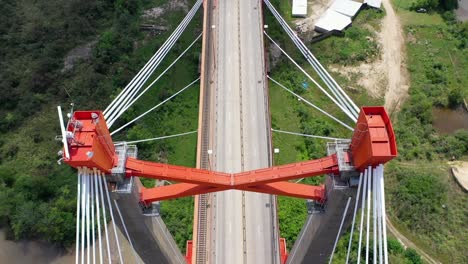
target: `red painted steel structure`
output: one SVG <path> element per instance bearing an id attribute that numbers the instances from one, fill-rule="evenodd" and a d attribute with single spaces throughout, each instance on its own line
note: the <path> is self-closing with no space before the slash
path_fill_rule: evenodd
<path id="1" fill-rule="evenodd" d="M 155 201 L 233 189 L 297 197 L 316 200 L 321 202 L 325 201 L 325 186 L 313 186 L 288 182 L 290 180 L 327 174 L 339 175 L 339 170 L 337 156 L 333 154 L 324 158 L 232 174 L 138 160 L 133 158 L 127 158 L 125 165 L 127 177 L 134 176 L 180 182 L 172 185 L 150 188 L 144 188 L 140 190 L 141 202 L 145 204 Z M 76 111 L 67 125 L 70 159 L 63 158 L 65 162 L 74 167 L 83 167 L 96 168 L 109 174 L 112 168 L 117 165 L 118 159 L 105 121 L 100 111 Z M 361 172 L 365 167 L 384 163 L 397 156 L 397 152 L 394 132 L 388 115 L 383 107 L 362 107 L 350 146 L 351 151 L 344 156 Z"/>

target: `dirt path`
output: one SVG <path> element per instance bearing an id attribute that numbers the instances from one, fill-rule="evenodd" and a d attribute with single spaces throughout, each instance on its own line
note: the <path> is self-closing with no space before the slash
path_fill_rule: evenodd
<path id="1" fill-rule="evenodd" d="M 431 264 L 441 264 L 430 256 L 425 252 L 418 247 L 397 230 L 392 224 L 388 218 L 386 220 L 387 228 L 405 247 L 409 247 L 415 249 L 421 256 L 425 261 Z"/>
<path id="2" fill-rule="evenodd" d="M 409 85 L 408 84 L 408 76 L 404 62 L 404 40 L 401 23 L 392 6 L 389 0 L 383 0 L 383 5 L 386 11 L 386 15 L 383 20 L 382 29 L 380 36 L 381 43 L 383 52 L 382 56 L 384 65 L 387 70 L 388 85 L 385 94 L 385 107 L 390 111 L 398 110 L 401 104 L 406 97 Z"/>

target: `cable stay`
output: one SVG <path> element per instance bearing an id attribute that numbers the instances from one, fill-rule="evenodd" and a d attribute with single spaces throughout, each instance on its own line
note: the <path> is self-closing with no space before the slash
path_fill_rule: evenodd
<path id="1" fill-rule="evenodd" d="M 366 198 L 367 183 L 368 171 L 367 168 L 364 172 L 364 174 L 363 183 L 364 183 L 362 196 L 361 215 L 360 223 L 358 248 L 357 253 L 358 253 L 357 258 L 357 264 L 359 264 L 361 259 L 361 251 L 362 239 L 363 231 L 364 225 L 363 227 L 364 221 L 364 212 L 366 204 L 365 201 L 366 201 L 365 196 Z"/>
<path id="2" fill-rule="evenodd" d="M 350 139 L 338 138 L 323 136 L 321 136 L 306 134 L 299 133 L 286 131 L 274 129 L 272 127 L 271 131 L 279 133 L 294 135 L 299 136 L 314 138 L 329 140 L 335 141 L 348 140 Z"/>
<path id="3" fill-rule="evenodd" d="M 360 194 L 362 183 L 363 175 L 362 171 L 360 174 L 358 186 L 357 194 L 356 198 L 354 211 L 351 226 L 350 237 L 348 245 L 347 255 L 346 256 L 346 260 L 345 264 L 348 264 L 351 250 L 352 241 L 354 230 L 355 223 L 357 211 L 359 203 Z"/>
<path id="4" fill-rule="evenodd" d="M 80 235 L 80 215 L 81 209 L 80 211 L 81 205 L 80 207 L 81 195 L 82 175 L 82 171 L 81 167 L 78 171 L 77 178 L 77 192 L 76 221 L 76 239 L 75 244 L 76 248 L 75 249 L 75 263 L 77 264 L 79 263 L 79 259 Z"/>
<path id="5" fill-rule="evenodd" d="M 117 146 L 127 144 L 133 144 L 145 142 L 160 140 L 165 139 L 177 137 L 193 134 L 198 132 L 198 130 L 195 130 L 193 131 L 182 133 L 171 135 L 158 137 L 145 139 L 132 141 L 117 143 L 114 145 Z"/>
<path id="6" fill-rule="evenodd" d="M 111 136 L 120 131 L 131 124 L 143 117 L 152 111 L 158 108 L 173 98 L 187 89 L 200 80 L 200 77 L 198 77 L 198 78 L 180 90 L 163 101 L 157 105 L 150 109 L 145 112 L 127 123 L 114 131 L 111 133 L 110 134 Z"/>
<path id="7" fill-rule="evenodd" d="M 136 253 L 131 239 L 127 229 L 119 207 L 116 200 L 113 200 L 114 204 L 118 214 L 123 227 L 128 240 L 132 249 L 132 251 L 135 261 L 135 263 L 138 263 L 138 259 Z"/>
<path id="8" fill-rule="evenodd" d="M 99 190 L 97 178 L 96 171 L 94 171 L 92 176 L 94 183 L 94 191 L 96 195 L 95 199 L 96 207 L 97 228 L 98 245 L 99 255 L 99 263 L 103 263 L 103 254 L 102 247 L 101 232 L 100 213 L 100 207 Z"/>
<path id="9" fill-rule="evenodd" d="M 135 85 L 142 85 L 141 80 L 147 78 L 148 74 L 152 68 L 154 71 L 154 63 L 160 60 L 161 54 L 165 55 L 166 50 L 170 49 L 173 45 L 176 39 L 177 39 L 193 17 L 201 4 L 201 1 L 199 0 L 190 11 L 183 20 L 166 41 L 140 71 L 124 89 L 111 103 L 105 110 L 105 114 L 106 120 L 109 116 L 109 114 L 112 114 L 116 107 L 122 107 L 122 100 L 124 100 L 129 92 L 133 92 L 134 89 L 139 87 Z"/>
<path id="10" fill-rule="evenodd" d="M 166 41 L 132 80 L 111 103 L 104 112 L 105 120 L 112 120 L 119 116 L 122 112 L 122 109 L 127 105 L 129 101 L 133 100 L 137 93 L 142 87 L 173 46 L 185 29 L 196 13 L 198 9 L 202 4 L 202 0 L 198 0 L 183 20 Z"/>
<path id="11" fill-rule="evenodd" d="M 343 214 L 339 229 L 335 240 L 331 255 L 329 260 L 329 264 L 331 264 L 333 259 L 334 253 L 335 250 L 338 242 L 341 235 L 342 228 L 344 223 L 349 206 L 349 205 L 351 201 L 352 197 L 349 197 L 347 201 L 347 203 L 344 211 Z"/>
<path id="12" fill-rule="evenodd" d="M 324 110 L 315 105 L 307 100 L 301 96 L 295 93 L 294 92 L 275 80 L 268 75 L 267 74 L 267 78 L 271 80 L 271 81 L 287 91 L 295 96 L 297 96 L 296 97 L 320 112 L 329 117 L 343 126 L 348 129 L 352 131 L 354 131 L 354 129 L 342 121 L 338 119 Z"/>
<path id="13" fill-rule="evenodd" d="M 344 106 L 356 117 L 357 117 L 360 110 L 352 100 L 329 74 L 312 53 L 282 17 L 279 13 L 274 7 L 268 0 L 263 0 L 271 12 L 275 17 L 282 27 L 309 63 L 314 69 L 330 90 L 338 101 Z"/>
<path id="14" fill-rule="evenodd" d="M 102 175 L 101 179 L 103 183 L 107 199 L 107 203 L 109 207 L 109 210 L 113 227 L 114 234 L 117 246 L 120 262 L 120 263 L 124 263 L 123 260 L 121 251 L 120 242 L 117 233 L 117 227 L 115 223 L 112 207 L 112 203 L 111 203 L 108 189 L 107 184 L 104 178 L 104 175 Z"/>
<path id="15" fill-rule="evenodd" d="M 107 220 L 105 203 L 104 200 L 102 183 L 101 178 L 104 178 L 99 176 L 101 176 L 100 173 L 99 174 L 95 168 L 94 171 L 94 172 L 97 178 L 99 190 L 98 189 L 99 194 L 100 202 L 102 206 L 103 215 L 104 223 L 103 222 L 105 232 L 106 244 L 107 253 L 108 263 L 110 264 L 112 263 L 109 239 L 107 224 Z"/>
<path id="16" fill-rule="evenodd" d="M 125 105 L 117 116 L 111 120 L 108 121 L 109 125 L 109 127 L 129 108 L 143 95 L 164 75 L 167 71 L 171 69 L 173 65 L 174 65 L 178 62 L 180 58 L 184 56 L 193 45 L 199 40 L 202 35 L 203 34 L 200 34 L 171 64 L 154 80 L 140 93 L 139 93 L 137 97 L 131 101 L 130 101 Z"/>
<path id="17" fill-rule="evenodd" d="M 273 44 L 278 47 L 283 54 L 301 71 L 328 97 L 334 103 L 354 122 L 357 122 L 357 117 L 355 116 L 347 109 L 342 105 L 336 101 L 336 99 L 329 94 L 322 86 L 305 71 L 299 64 L 282 49 L 264 30 L 264 33 Z"/>

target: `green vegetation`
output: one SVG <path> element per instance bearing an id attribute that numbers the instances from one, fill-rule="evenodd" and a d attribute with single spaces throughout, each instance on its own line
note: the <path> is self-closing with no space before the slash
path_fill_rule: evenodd
<path id="1" fill-rule="evenodd" d="M 466 227 L 461 223 L 466 223 L 466 198 L 451 178 L 447 177 L 447 168 L 439 169 L 416 170 L 428 162 L 439 163 L 448 158 L 459 158 L 468 154 L 467 131 L 459 131 L 450 135 L 438 135 L 432 125 L 432 110 L 434 106 L 438 107 L 457 108 L 468 94 L 466 87 L 468 83 L 467 76 L 463 73 L 467 66 L 466 46 L 467 36 L 467 24 L 456 23 L 452 12 L 422 14 L 410 12 L 408 5 L 405 9 L 399 9 L 408 42 L 406 49 L 408 53 L 407 63 L 410 72 L 411 84 L 408 101 L 403 104 L 402 110 L 394 116 L 400 156 L 399 161 L 393 162 L 387 170 L 389 213 L 395 225 L 409 238 L 441 261 L 462 263 L 467 262 L 461 247 L 466 244 Z M 354 65 L 379 58 L 380 51 L 374 40 L 376 36 L 374 32 L 379 29 L 379 21 L 385 14 L 369 10 L 363 10 L 343 37 L 332 37 L 311 46 L 312 51 L 317 50 L 317 58 L 326 65 L 335 64 Z M 270 94 L 273 127 L 283 129 L 315 134 L 326 133 L 331 129 L 331 135 L 337 135 L 335 130 L 340 127 L 331 122 L 330 127 L 322 126 L 306 131 L 304 124 L 313 120 L 314 125 L 321 124 L 324 117 L 312 112 L 307 115 L 303 115 L 303 106 L 285 91 L 270 83 Z M 315 140 L 308 146 L 303 138 L 274 134 L 273 139 L 274 146 L 280 148 L 280 152 L 275 158 L 276 162 L 281 164 L 324 155 L 323 142 Z M 303 200 L 283 197 L 279 197 L 279 213 L 281 233 L 291 247 L 304 222 L 306 210 Z M 272 69 L 273 78 L 300 93 L 304 78 L 293 79 L 287 72 L 292 70 L 286 66 L 278 66 Z M 413 249 L 400 252 L 393 251 L 390 256 L 394 263 L 421 263 L 421 259 Z M 279 40 L 289 53 L 302 63 L 292 44 L 287 42 L 281 35 L 273 20 L 267 16 L 270 35 Z M 304 89 L 301 93 L 327 109 L 335 109 L 317 94 Z M 336 263 L 342 263 L 341 259 L 349 238 L 349 233 L 341 239 L 336 253 L 337 259 Z M 359 104 L 372 104 L 369 99 L 353 91 L 353 99 Z M 347 87 L 351 81 L 338 75 L 337 79 L 342 86 Z M 290 6 L 281 1 L 281 13 L 288 14 Z M 399 168 L 406 164 L 413 164 L 410 170 Z M 409 2 L 394 0 L 404 6 Z M 375 29 L 370 31 L 369 25 Z"/>
<path id="2" fill-rule="evenodd" d="M 384 13 L 370 9 L 361 12 L 350 29 L 346 32 L 344 37 L 331 37 L 310 47 L 312 51 L 321 50 L 315 54 L 324 65 L 333 63 L 348 64 L 355 64 L 366 61 L 371 62 L 379 57 L 380 52 L 376 40 L 376 34 L 369 29 L 375 26 L 376 30 Z M 280 87 L 271 82 L 269 82 L 272 128 L 308 134 L 344 138 L 351 137 L 351 132 L 331 119 L 305 104 Z M 337 107 L 285 57 L 281 55 L 280 62 L 271 69 L 271 77 L 321 108 L 326 110 L 339 119 L 351 124 L 345 114 Z M 280 153 L 275 155 L 275 164 L 284 164 L 326 156 L 326 144 L 325 140 L 273 133 L 273 146 L 280 149 Z M 278 212 L 281 232 L 281 236 L 286 238 L 288 249 L 292 247 L 307 217 L 307 210 L 304 199 L 286 197 L 278 197 Z M 326 87 L 310 66 L 301 56 L 294 45 L 280 27 L 267 9 L 264 13 L 268 29 L 268 34 L 311 74 L 313 78 L 321 83 L 322 87 Z M 358 105 L 381 105 L 381 99 L 370 98 L 362 87 L 357 86 L 348 79 L 335 73 L 331 73 L 344 89 L 348 89 L 348 93 Z M 290 22 L 290 1 L 271 1 Z M 323 183 L 324 177 L 305 179 L 302 183 L 317 185 Z M 349 88 L 351 84 L 356 88 L 349 94 Z M 368 47 L 367 51 L 361 47 Z M 304 84 L 309 88 L 304 88 Z"/>
<path id="3" fill-rule="evenodd" d="M 392 263 L 417 264 L 422 264 L 423 262 L 420 256 L 414 249 L 410 248 L 405 249 L 401 243 L 397 239 L 391 238 L 387 239 L 389 258 L 389 262 Z M 350 235 L 348 231 L 339 241 L 332 262 L 337 264 L 346 262 L 347 249 L 349 244 Z M 352 248 L 349 259 L 349 263 L 357 263 L 359 233 L 355 232 L 353 235 L 352 244 Z M 365 263 L 366 248 L 362 246 L 361 249 L 361 262 Z M 370 248 L 369 255 L 369 262 L 373 262 L 373 248 Z M 370 244 L 373 244 L 373 240 L 372 237 L 369 241 Z"/>
<path id="4" fill-rule="evenodd" d="M 10 239 L 38 238 L 64 246 L 70 246 L 74 241 L 76 194 L 76 172 L 67 166 L 57 166 L 57 152 L 61 145 L 53 139 L 59 130 L 55 105 L 73 101 L 77 109 L 102 109 L 114 98 L 166 39 L 185 14 L 180 9 L 151 22 L 168 26 L 168 31 L 156 36 L 139 31 L 143 9 L 163 4 L 168 1 L 133 0 L 129 1 L 57 1 L 15 2 L 3 1 L 0 7 L 0 88 L 3 92 L 0 96 L 0 199 L 0 226 L 6 228 Z M 139 139 L 195 130 L 197 125 L 198 87 L 194 85 L 169 103 L 133 126 L 117 135 L 117 139 Z M 149 108 L 197 78 L 197 65 L 200 42 L 163 78 L 138 102 L 113 126 L 117 127 Z M 196 134 L 182 138 L 143 144 L 139 145 L 139 153 L 144 158 L 192 166 L 195 162 Z M 185 250 L 185 241 L 191 237 L 191 223 L 193 215 L 193 198 L 162 202 L 161 213 L 181 248 Z M 200 18 L 196 17 L 160 67 L 159 73 L 200 33 Z M 91 51 L 68 68 L 64 68 L 64 59 L 71 49 L 87 45 L 92 47 Z M 151 186 L 153 181 L 145 181 L 146 185 Z"/>
<path id="5" fill-rule="evenodd" d="M 429 163 L 422 161 L 408 163 L 404 162 L 394 162 L 387 166 L 386 179 L 388 194 L 388 213 L 394 225 L 398 227 L 399 231 L 436 259 L 444 263 L 464 263 L 468 260 L 463 249 L 468 241 L 466 224 L 468 212 L 466 205 L 468 197 L 450 174 L 448 165 L 444 162 L 437 162 Z"/>
<path id="6" fill-rule="evenodd" d="M 365 62 L 371 62 L 380 58 L 380 48 L 376 40 L 377 36 L 376 32 L 380 30 L 380 21 L 385 15 L 385 13 L 374 9 L 366 9 L 359 12 L 359 13 L 353 22 L 352 26 L 345 30 L 343 37 L 330 37 L 311 46 L 312 52 L 316 51 L 317 56 L 320 62 L 327 65 L 335 64 L 344 65 L 356 65 Z"/>

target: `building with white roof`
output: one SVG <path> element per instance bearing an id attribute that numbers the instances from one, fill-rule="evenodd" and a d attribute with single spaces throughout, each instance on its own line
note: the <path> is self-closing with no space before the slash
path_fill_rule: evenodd
<path id="1" fill-rule="evenodd" d="M 382 0 L 364 0 L 364 4 L 365 3 L 369 6 L 376 8 L 381 8 Z"/>
<path id="2" fill-rule="evenodd" d="M 323 16 L 319 18 L 319 19 L 315 25 L 315 30 L 321 32 L 338 31 L 342 31 L 352 23 L 352 21 L 350 17 L 343 14 L 335 11 L 331 9 L 328 9 Z"/>
<path id="3" fill-rule="evenodd" d="M 315 25 L 315 30 L 321 32 L 338 31 L 342 31 L 352 23 L 352 20 L 357 14 L 364 4 L 366 4 L 371 7 L 380 8 L 382 0 L 365 0 L 360 2 L 351 0 L 335 0 L 332 4 L 327 10 L 318 20 Z"/>
<path id="4" fill-rule="evenodd" d="M 360 9 L 362 5 L 362 3 L 361 2 L 357 2 L 350 0 L 337 0 L 331 5 L 330 9 L 350 17 L 352 18 L 357 14 Z"/>
<path id="5" fill-rule="evenodd" d="M 292 16 L 297 17 L 306 17 L 307 13 L 307 0 L 293 0 L 292 5 Z"/>

